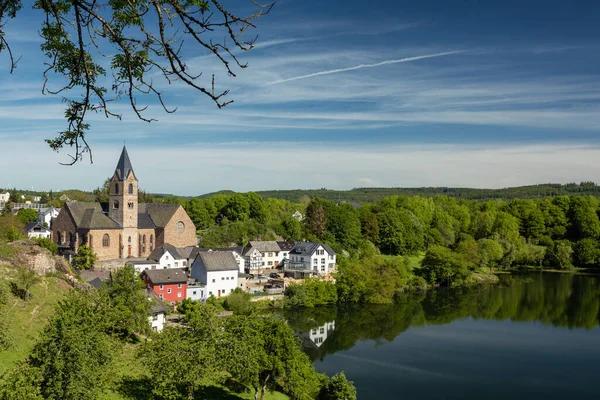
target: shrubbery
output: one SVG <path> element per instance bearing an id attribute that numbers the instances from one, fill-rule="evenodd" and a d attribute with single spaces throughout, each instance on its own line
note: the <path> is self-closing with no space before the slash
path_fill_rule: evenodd
<path id="1" fill-rule="evenodd" d="M 285 292 L 285 298 L 284 303 L 286 307 L 312 307 L 322 305 L 328 305 L 337 303 L 338 297 L 336 286 L 332 282 L 324 281 L 314 278 L 308 278 L 301 284 L 292 283 L 287 286 Z"/>

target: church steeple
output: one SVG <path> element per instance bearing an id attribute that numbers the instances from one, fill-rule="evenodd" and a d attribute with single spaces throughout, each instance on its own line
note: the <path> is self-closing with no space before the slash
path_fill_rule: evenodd
<path id="1" fill-rule="evenodd" d="M 135 176 L 125 145 L 124 146 L 121 155 L 116 168 L 115 173 L 118 179 L 122 181 L 126 179 L 130 171 Z"/>
<path id="2" fill-rule="evenodd" d="M 112 178 L 110 182 L 109 199 L 110 199 L 109 208 L 109 216 L 124 228 L 130 228 L 137 229 L 138 221 L 138 181 L 133 171 L 132 165 L 128 155 L 126 147 L 124 146 Z"/>

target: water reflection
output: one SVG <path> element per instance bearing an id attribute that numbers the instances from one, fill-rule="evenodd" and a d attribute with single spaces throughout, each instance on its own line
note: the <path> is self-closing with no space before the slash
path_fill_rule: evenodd
<path id="1" fill-rule="evenodd" d="M 503 321 L 535 321 L 545 324 L 572 329 L 591 329 L 599 325 L 600 311 L 600 280 L 595 277 L 548 273 L 519 276 L 504 276 L 500 284 L 441 290 L 435 290 L 403 297 L 396 304 L 375 306 L 332 307 L 289 312 L 285 315 L 290 324 L 304 339 L 306 350 L 313 360 L 321 360 L 327 355 L 353 348 L 358 341 L 372 340 L 379 344 L 390 342 L 411 327 L 444 324 L 460 319 L 468 318 Z"/>

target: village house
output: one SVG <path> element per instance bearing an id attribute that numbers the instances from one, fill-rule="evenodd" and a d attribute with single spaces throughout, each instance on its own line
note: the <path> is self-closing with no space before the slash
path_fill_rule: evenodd
<path id="1" fill-rule="evenodd" d="M 290 276 L 296 278 L 302 278 L 312 276 L 323 276 L 331 274 L 335 270 L 336 260 L 336 254 L 334 250 L 326 244 L 315 243 L 311 242 L 297 242 L 294 247 L 289 253 L 289 262 L 286 263 L 284 271 L 285 276 Z"/>
<path id="2" fill-rule="evenodd" d="M 176 248 L 167 244 L 153 250 L 149 257 L 145 260 L 130 260 L 125 264 L 133 266 L 136 271 L 140 273 L 144 270 L 149 269 L 185 268 L 187 267 L 187 259 L 181 256 L 177 248 Z"/>
<path id="3" fill-rule="evenodd" d="M 289 256 L 289 252 L 294 248 L 295 244 L 295 242 L 287 241 L 277 241 L 277 245 L 279 246 L 280 250 L 279 256 L 280 258 L 278 267 L 280 267 L 281 268 L 283 263 L 284 263 L 288 260 Z"/>
<path id="4" fill-rule="evenodd" d="M 8 192 L 0 193 L 0 201 L 1 203 L 5 203 L 9 201 L 10 197 L 10 192 L 6 191 Z"/>
<path id="5" fill-rule="evenodd" d="M 187 274 L 183 268 L 172 268 L 168 269 L 144 270 L 141 275 L 148 288 L 153 289 L 161 300 L 172 303 L 184 300 L 187 293 Z"/>
<path id="6" fill-rule="evenodd" d="M 252 247 L 244 247 L 242 256 L 243 256 L 245 260 L 245 273 L 258 273 L 262 266 L 262 256 L 261 252 L 257 249 Z"/>
<path id="7" fill-rule="evenodd" d="M 214 251 L 226 251 L 231 252 L 236 260 L 237 264 L 238 262 L 239 273 L 243 274 L 245 271 L 246 260 L 243 256 L 244 248 L 241 246 L 237 247 L 222 248 L 214 249 Z"/>
<path id="8" fill-rule="evenodd" d="M 304 339 L 304 343 L 308 343 L 308 344 L 318 348 L 325 342 L 327 338 L 335 329 L 335 321 L 331 321 L 326 323 L 323 325 L 314 328 L 307 332 L 302 333 Z"/>
<path id="9" fill-rule="evenodd" d="M 200 284 L 205 286 L 205 295 L 208 297 L 212 296 L 219 297 L 225 296 L 231 293 L 238 286 L 238 276 L 239 266 L 231 252 L 223 251 L 212 251 L 208 252 L 199 252 L 191 266 L 191 277 L 195 283 Z"/>
<path id="10" fill-rule="evenodd" d="M 152 289 L 146 289 L 146 293 L 148 298 L 148 301 L 152 302 L 151 307 L 151 314 L 148 318 L 150 325 L 152 330 L 156 332 L 161 332 L 164 327 L 166 319 L 166 313 L 168 309 L 164 302 L 162 301 Z"/>
<path id="11" fill-rule="evenodd" d="M 45 223 L 47 227 L 52 228 L 52 221 L 53 219 L 58 217 L 60 210 L 54 207 L 46 207 L 39 210 L 38 211 L 38 222 L 43 223 L 41 224 Z"/>
<path id="12" fill-rule="evenodd" d="M 133 257 L 146 258 L 157 248 L 166 244 L 176 247 L 194 246 L 196 242 L 196 228 L 184 209 L 179 204 L 166 204 L 138 203 L 138 180 L 133 170 L 126 148 L 124 147 L 109 185 L 109 204 L 70 202 L 64 206 L 52 224 L 52 237 L 59 247 L 60 253 L 76 252 L 78 247 L 85 244 L 91 247 L 96 254 L 99 261 L 128 258 Z"/>
<path id="13" fill-rule="evenodd" d="M 27 232 L 28 238 L 51 238 L 51 231 L 45 226 L 39 222 L 33 222 L 26 225 L 25 230 Z"/>
<path id="14" fill-rule="evenodd" d="M 257 249 L 261 254 L 261 259 L 260 270 L 271 269 L 275 269 L 278 265 L 281 260 L 279 254 L 281 250 L 277 242 L 273 241 L 250 241 L 247 247 L 253 249 Z"/>

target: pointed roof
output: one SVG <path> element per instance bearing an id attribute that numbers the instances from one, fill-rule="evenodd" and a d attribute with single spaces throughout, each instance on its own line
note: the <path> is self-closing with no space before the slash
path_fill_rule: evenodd
<path id="1" fill-rule="evenodd" d="M 119 180 L 125 180 L 129 174 L 130 170 L 133 174 L 133 169 L 128 155 L 126 147 L 124 146 L 119 160 L 115 172 Z"/>

